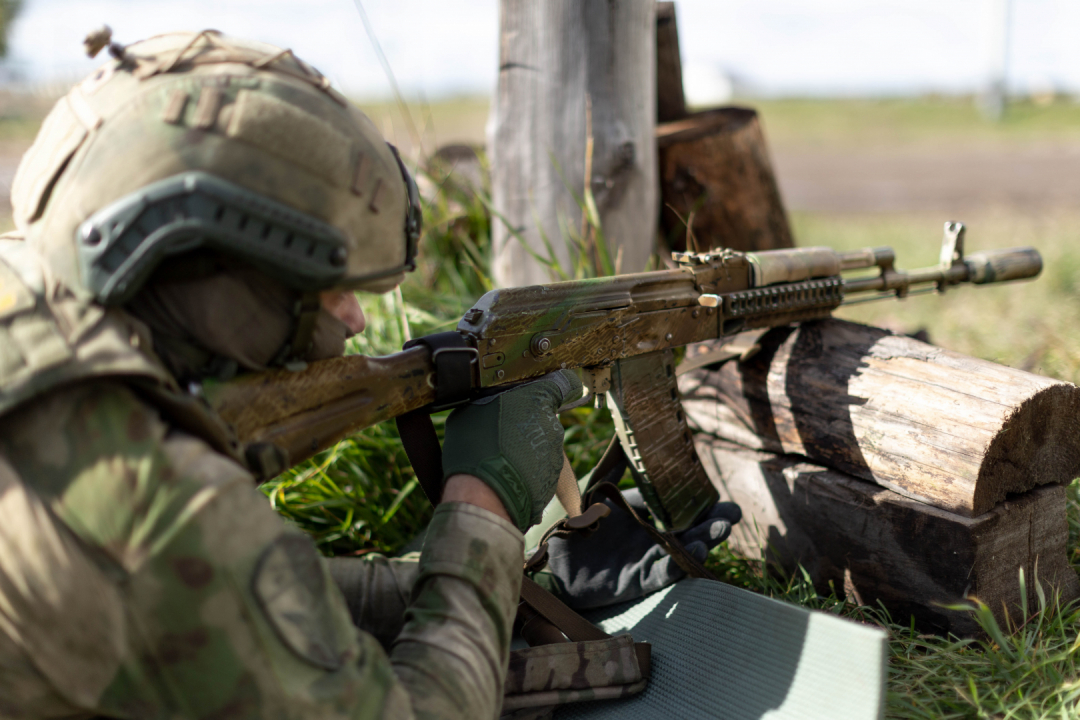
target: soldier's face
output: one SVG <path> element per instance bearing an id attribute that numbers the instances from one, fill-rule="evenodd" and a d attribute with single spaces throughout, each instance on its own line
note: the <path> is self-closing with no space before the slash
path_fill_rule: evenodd
<path id="1" fill-rule="evenodd" d="M 320 294 L 320 300 L 323 308 L 340 320 L 355 334 L 362 332 L 366 325 L 366 320 L 359 303 L 354 293 L 350 291 L 325 291 Z"/>

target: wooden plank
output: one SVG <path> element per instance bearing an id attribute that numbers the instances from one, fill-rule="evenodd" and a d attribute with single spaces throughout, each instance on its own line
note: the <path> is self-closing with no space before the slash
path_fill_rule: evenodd
<path id="1" fill-rule="evenodd" d="M 907 498 L 889 490 L 797 458 L 749 450 L 700 432 L 695 442 L 703 464 L 722 497 L 739 503 L 745 514 L 728 541 L 735 550 L 749 557 L 760 557 L 764 547 L 790 573 L 801 563 L 821 593 L 836 592 L 864 604 L 883 604 L 901 625 L 913 617 L 921 630 L 970 636 L 980 630 L 969 614 L 943 608 L 973 595 L 987 604 L 1001 621 L 1007 608 L 1015 621 L 1021 599 L 1018 570 L 1025 571 L 1029 607 L 1037 607 L 1034 577 L 1049 591 L 1057 590 L 1066 601 L 1080 597 L 1080 582 L 1067 560 L 1066 545 L 1068 537 L 1063 486 L 1048 485 L 1011 498 L 976 518 L 966 518 Z"/>
<path id="2" fill-rule="evenodd" d="M 674 249 L 685 249 L 686 225 L 691 225 L 698 250 L 725 247 L 745 251 L 794 247 L 793 239 L 767 151 L 764 135 L 756 112 L 749 108 L 727 107 L 700 112 L 657 127 L 661 197 L 661 225 L 664 236 Z"/>
<path id="3" fill-rule="evenodd" d="M 687 113 L 682 77 L 682 72 L 675 7 L 675 2 L 657 2 L 656 9 L 657 123 L 664 123 L 684 118 Z"/>
<path id="4" fill-rule="evenodd" d="M 621 272 L 642 271 L 654 248 L 658 197 L 656 174 L 655 119 L 656 115 L 655 0 L 545 0 L 502 0 L 500 4 L 500 66 L 488 145 L 492 153 L 494 279 L 500 287 L 550 283 L 553 274 L 531 254 L 547 257 L 550 250 L 568 271 L 579 253 L 571 237 L 582 235 L 582 199 L 587 175 L 609 249 Z M 596 262 L 595 242 L 585 232 L 586 262 Z"/>
<path id="5" fill-rule="evenodd" d="M 1076 386 L 952 352 L 882 330 L 833 319 L 772 330 L 760 338 L 761 351 L 744 362 L 690 372 L 679 381 L 686 411 L 692 426 L 751 448 L 798 455 L 959 515 L 973 518 L 989 511 L 1010 496 L 1042 485 L 1066 483 L 1080 474 L 1080 390 Z"/>

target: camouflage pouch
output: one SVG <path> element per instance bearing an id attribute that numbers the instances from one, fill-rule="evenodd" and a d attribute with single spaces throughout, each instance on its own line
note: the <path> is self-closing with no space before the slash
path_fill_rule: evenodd
<path id="1" fill-rule="evenodd" d="M 651 644 L 636 643 L 628 633 L 613 637 L 579 615 L 526 576 L 522 577 L 521 600 L 518 610 L 519 633 L 531 647 L 511 652 L 507 676 L 504 687 L 503 717 L 519 720 L 537 720 L 547 716 L 554 707 L 573 702 L 621 698 L 640 693 L 646 686 L 651 670 Z"/>
<path id="2" fill-rule="evenodd" d="M 651 646 L 647 643 L 635 643 L 629 634 L 597 640 L 556 643 L 512 651 L 504 689 L 503 714 L 512 717 L 526 717 L 518 712 L 530 708 L 529 716 L 543 715 L 541 709 L 572 702 L 621 698 L 640 693 L 646 686 L 649 677 Z"/>

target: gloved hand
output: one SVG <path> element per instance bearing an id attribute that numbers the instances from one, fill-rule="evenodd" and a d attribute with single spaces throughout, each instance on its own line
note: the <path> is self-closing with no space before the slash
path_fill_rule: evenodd
<path id="1" fill-rule="evenodd" d="M 684 577 L 685 573 L 672 559 L 628 513 L 605 500 L 612 510 L 609 516 L 601 520 L 597 530 L 587 537 L 575 534 L 565 537 L 553 537 L 548 542 L 548 567 L 552 588 L 567 605 L 575 609 L 595 608 L 635 599 L 665 587 Z M 711 509 L 698 524 L 676 535 L 689 553 L 703 563 L 709 551 L 727 538 L 733 525 L 741 519 L 741 509 L 735 503 L 719 502 Z M 643 518 L 649 515 L 639 490 L 635 489 L 622 492 L 628 503 Z"/>
<path id="2" fill-rule="evenodd" d="M 447 420 L 443 451 L 444 480 L 457 473 L 474 475 L 488 485 L 499 497 L 514 523 L 523 531 L 540 520 L 543 510 L 552 498 L 563 463 L 563 429 L 556 413 L 561 404 L 581 396 L 582 384 L 576 374 L 567 370 L 560 370 L 506 392 L 476 401 L 451 413 Z"/>

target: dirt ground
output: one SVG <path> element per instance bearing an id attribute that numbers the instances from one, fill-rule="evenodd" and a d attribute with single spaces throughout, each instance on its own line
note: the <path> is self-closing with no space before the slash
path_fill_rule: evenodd
<path id="1" fill-rule="evenodd" d="M 1030 212 L 1077 206 L 1080 201 L 1080 142 L 996 147 L 981 147 L 835 150 L 785 146 L 772 149 L 774 168 L 788 210 L 827 213 L 900 213 L 930 211 L 957 213 L 990 207 Z"/>

